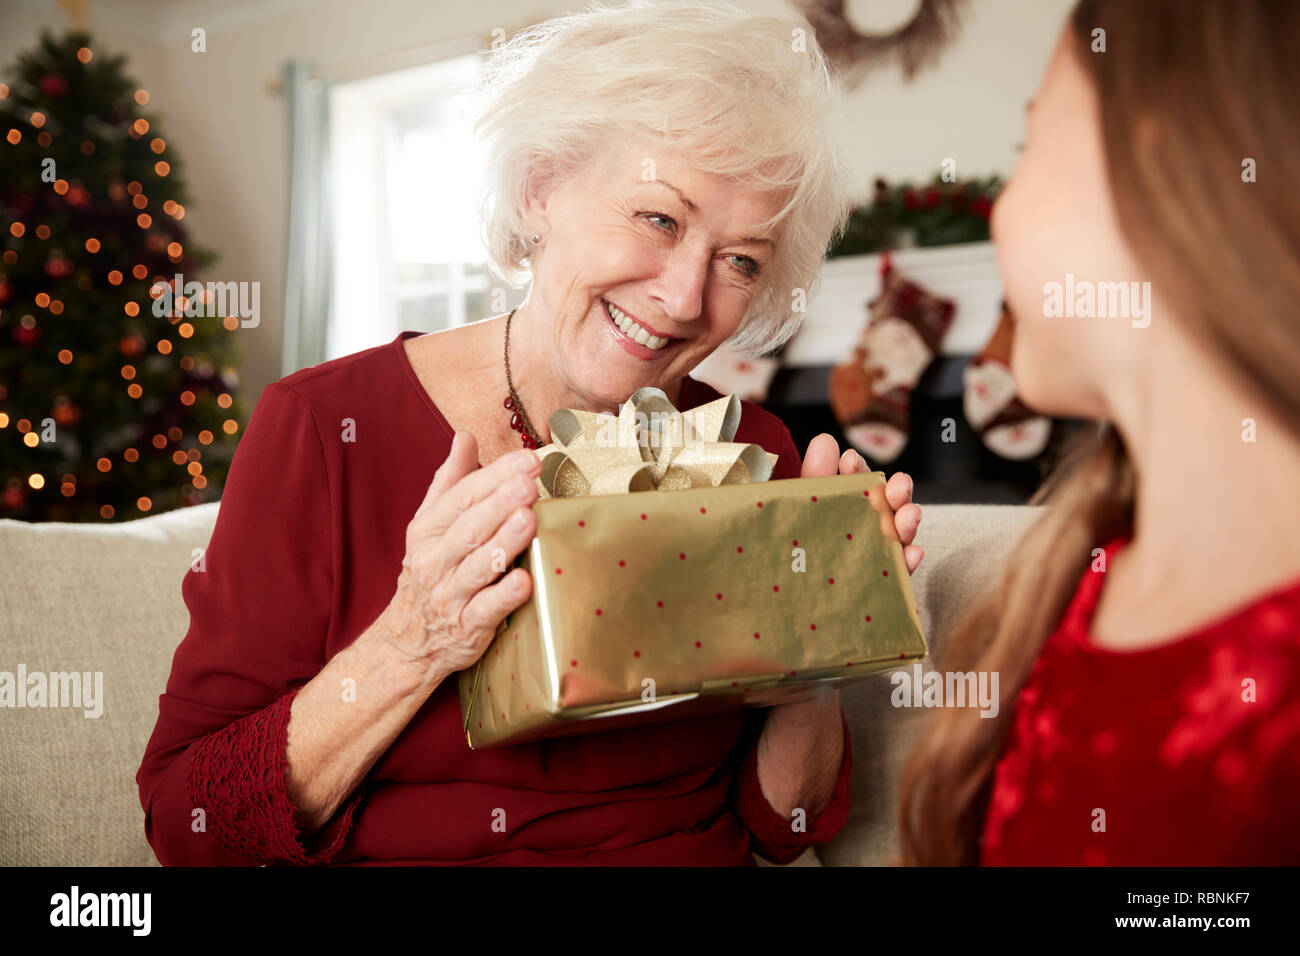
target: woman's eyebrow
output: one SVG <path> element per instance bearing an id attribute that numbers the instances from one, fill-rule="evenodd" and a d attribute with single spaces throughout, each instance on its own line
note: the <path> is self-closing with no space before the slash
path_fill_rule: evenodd
<path id="1" fill-rule="evenodd" d="M 691 211 L 698 211 L 696 204 L 687 197 L 678 187 L 667 181 L 660 178 L 656 178 L 648 182 L 651 184 L 660 184 L 672 190 Z"/>
<path id="2" fill-rule="evenodd" d="M 698 207 L 675 185 L 660 178 L 650 180 L 648 184 L 660 184 L 672 190 L 691 211 L 698 211 Z M 775 243 L 771 238 L 763 237 L 743 237 L 737 241 L 744 243 L 752 243 L 765 244 L 775 247 Z"/>

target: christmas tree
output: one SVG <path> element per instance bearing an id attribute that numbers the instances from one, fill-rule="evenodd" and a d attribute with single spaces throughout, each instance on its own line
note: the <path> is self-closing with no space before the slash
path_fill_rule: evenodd
<path id="1" fill-rule="evenodd" d="M 0 79 L 0 247 L 0 517 L 68 521 L 121 520 L 218 499 L 245 413 L 235 394 L 237 354 L 230 334 L 242 325 L 227 299 L 193 281 L 215 256 L 189 242 L 183 222 L 188 202 L 174 146 L 163 139 L 154 115 L 144 111 L 150 96 L 125 73 L 125 59 L 94 50 L 88 34 L 76 31 L 57 37 L 48 33 Z"/>

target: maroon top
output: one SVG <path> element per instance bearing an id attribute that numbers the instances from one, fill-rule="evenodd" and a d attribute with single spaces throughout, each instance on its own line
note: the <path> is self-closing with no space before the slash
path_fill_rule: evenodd
<path id="1" fill-rule="evenodd" d="M 1171 642 L 1135 650 L 1116 650 L 1095 645 L 1088 634 L 1109 566 L 1126 541 L 1120 539 L 1104 548 L 1106 564 L 1086 570 L 1060 625 L 1048 641 L 1016 702 L 1012 725 L 999 760 L 983 834 L 981 862 L 990 865 L 1242 866 L 1300 864 L 1300 818 L 1294 807 L 1300 788 L 1300 581 L 1278 589 Z"/>
<path id="2" fill-rule="evenodd" d="M 756 744 L 767 710 L 739 711 L 715 717 L 476 751 L 467 747 L 455 677 L 440 685 L 324 828 L 302 841 L 285 784 L 287 726 L 292 698 L 329 660 L 371 625 L 393 596 L 404 553 L 404 531 L 451 446 L 452 429 L 421 386 L 402 346 L 407 331 L 388 344 L 302 370 L 266 387 L 234 456 L 202 572 L 188 571 L 181 590 L 190 613 L 190 629 L 176 652 L 157 724 L 137 775 L 149 841 L 162 864 L 360 863 L 629 864 L 753 865 L 751 848 L 774 862 L 789 862 L 810 845 L 825 842 L 843 827 L 849 812 L 850 738 L 844 719 L 844 755 L 832 802 L 799 833 L 765 801 L 756 776 Z M 772 479 L 799 477 L 801 458 L 783 422 L 746 401 L 735 441 L 753 442 L 780 456 Z M 684 411 L 719 397 L 713 388 L 687 377 L 680 404 Z M 495 808 L 505 809 L 510 826 L 503 833 L 490 826 Z"/>

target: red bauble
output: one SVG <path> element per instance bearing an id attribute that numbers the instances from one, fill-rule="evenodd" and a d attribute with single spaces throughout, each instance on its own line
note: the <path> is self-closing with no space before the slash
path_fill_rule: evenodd
<path id="1" fill-rule="evenodd" d="M 120 339 L 117 346 L 119 351 L 125 356 L 129 358 L 133 358 L 137 357 L 145 352 L 147 345 L 143 337 L 136 335 L 129 335 Z"/>
<path id="2" fill-rule="evenodd" d="M 6 280 L 0 280 L 0 305 L 7 303 L 11 297 L 12 293 L 11 285 Z"/>
<path id="3" fill-rule="evenodd" d="M 70 91 L 70 85 L 65 78 L 57 74 L 50 74 L 40 80 L 39 87 L 42 94 L 48 97 L 57 98 L 67 95 Z"/>
<path id="4" fill-rule="evenodd" d="M 75 271 L 75 265 L 72 260 L 59 251 L 47 258 L 44 269 L 48 277 L 59 279 L 67 277 Z"/>
<path id="5" fill-rule="evenodd" d="M 971 208 L 972 212 L 984 219 L 989 219 L 991 214 L 993 204 L 988 198 L 982 197 L 978 197 L 971 203 Z"/>
<path id="6" fill-rule="evenodd" d="M 0 499 L 5 507 L 14 511 L 22 509 L 26 503 L 26 494 L 21 486 L 10 487 L 5 489 Z"/>
<path id="7" fill-rule="evenodd" d="M 68 190 L 65 196 L 66 203 L 75 207 L 83 207 L 89 203 L 91 197 L 89 192 L 85 187 L 78 184 L 73 184 Z"/>
<path id="8" fill-rule="evenodd" d="M 40 333 L 39 329 L 35 327 L 29 328 L 19 325 L 13 330 L 13 339 L 18 344 L 27 347 L 34 345 L 40 339 Z"/>
<path id="9" fill-rule="evenodd" d="M 81 409 L 68 399 L 60 403 L 56 402 L 55 408 L 53 409 L 52 416 L 57 424 L 62 427 L 70 428 L 78 424 L 82 417 Z"/>

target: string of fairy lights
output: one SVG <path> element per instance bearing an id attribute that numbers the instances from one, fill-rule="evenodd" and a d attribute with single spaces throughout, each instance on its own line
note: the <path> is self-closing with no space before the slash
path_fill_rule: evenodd
<path id="1" fill-rule="evenodd" d="M 155 221 L 143 183 L 133 180 L 124 184 L 116 181 L 109 185 L 108 198 L 116 203 L 128 200 L 137 213 L 134 224 L 145 234 L 145 247 L 155 253 L 165 253 L 169 261 L 179 265 L 185 253 L 182 244 L 152 230 Z M 175 284 L 175 280 L 155 274 L 148 290 L 149 299 L 157 299 L 172 289 L 174 307 L 168 317 L 180 341 L 192 338 L 195 329 L 184 317 L 190 301 Z M 128 361 L 119 370 L 126 394 L 132 399 L 141 400 L 145 391 L 136 380 L 138 362 L 148 351 L 148 343 L 137 333 L 121 338 L 117 349 Z M 171 454 L 172 463 L 185 470 L 192 488 L 199 492 L 207 487 L 200 448 L 176 449 Z M 82 183 L 55 179 L 49 186 L 73 208 L 86 207 L 92 196 Z M 59 427 L 73 427 L 81 420 L 81 410 L 63 395 L 55 403 L 51 416 Z M 191 373 L 197 365 L 193 356 L 180 354 L 172 340 L 162 336 L 153 346 L 161 356 L 176 355 L 179 369 Z M 66 278 L 76 272 L 76 262 L 60 251 L 46 263 L 46 272 L 52 279 Z M 169 176 L 172 166 L 162 157 L 168 146 L 162 138 L 154 135 L 148 145 L 157 158 L 152 170 L 159 179 Z M 38 144 L 44 148 L 53 143 L 43 112 L 31 111 L 28 121 Z M 29 418 L 20 418 L 12 422 L 24 445 L 34 449 L 42 440 Z M 25 344 L 36 341 L 36 316 L 23 314 L 15 331 L 15 341 Z M 160 451 L 184 438 L 182 428 L 174 426 L 149 438 L 153 450 Z M 64 313 L 65 303 L 43 291 L 33 297 L 36 307 L 56 317 Z M 78 356 L 65 347 L 56 356 L 63 366 L 94 367 L 94 357 L 88 354 Z M 150 135 L 150 123 L 142 117 L 133 120 L 126 134 L 137 140 Z M 178 222 L 185 217 L 185 206 L 170 199 L 161 205 L 161 213 Z M 59 491 L 66 499 L 77 496 L 76 474 L 61 474 Z M 44 489 L 47 479 L 40 471 L 31 471 L 25 482 L 35 492 Z M 92 236 L 83 242 L 84 253 L 91 258 L 101 252 L 101 239 Z M 115 267 L 102 276 L 112 286 L 121 286 L 127 276 Z M 9 225 L 9 235 L 21 240 L 28 232 L 28 224 L 16 220 Z M 141 449 L 131 446 L 121 451 L 121 459 L 128 464 L 140 461 Z M 233 416 L 220 422 L 223 433 L 233 437 L 240 427 Z M 98 457 L 94 467 L 103 475 L 111 472 L 115 463 L 108 457 Z M 130 270 L 131 279 L 144 280 L 150 274 L 146 265 L 137 262 Z M 16 127 L 8 129 L 5 140 L 11 145 L 19 145 L 25 132 Z M 154 508 L 150 496 L 141 495 L 134 504 L 142 515 Z M 234 397 L 224 390 L 215 396 L 219 409 L 230 409 Z M 124 315 L 133 318 L 140 314 L 141 303 L 132 299 L 124 304 Z M 178 397 L 183 405 L 192 406 L 199 396 L 188 387 Z M 210 446 L 216 437 L 205 428 L 195 436 L 199 445 Z M 80 152 L 88 158 L 96 152 L 95 142 L 87 138 L 80 143 Z M 225 315 L 221 323 L 227 333 L 239 328 L 239 318 Z M 84 66 L 94 57 L 91 48 L 82 46 L 75 55 Z M 93 288 L 94 280 L 84 271 L 76 283 L 83 292 Z M 36 239 L 49 239 L 50 228 L 38 223 L 31 230 Z M 0 258 L 9 267 L 18 262 L 18 252 L 10 248 Z M 133 95 L 136 105 L 149 104 L 149 92 L 139 88 Z M 105 503 L 98 512 L 105 520 L 115 517 L 115 507 Z M 11 423 L 10 413 L 0 410 L 0 430 L 7 430 Z M 195 299 L 206 306 L 215 296 L 206 288 Z M 0 82 L 0 100 L 7 98 L 11 89 Z M 13 505 L 9 488 L 2 493 L 5 505 Z M 234 369 L 224 369 L 225 375 L 235 378 Z"/>

